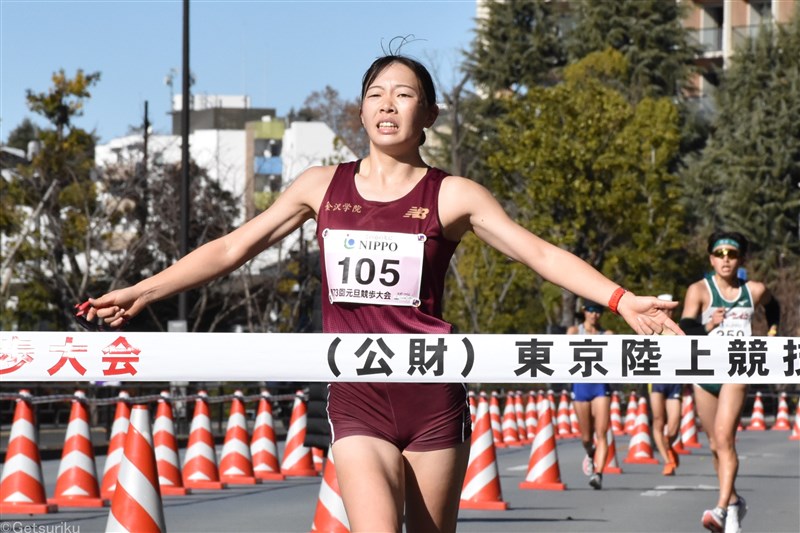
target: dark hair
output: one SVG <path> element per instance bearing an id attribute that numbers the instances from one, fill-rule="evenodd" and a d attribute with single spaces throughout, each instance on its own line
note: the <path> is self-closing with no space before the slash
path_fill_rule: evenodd
<path id="1" fill-rule="evenodd" d="M 367 90 L 382 71 L 394 63 L 398 63 L 407 67 L 414 72 L 422 90 L 423 96 L 423 103 L 427 106 L 435 105 L 437 101 L 436 96 L 436 92 L 433 80 L 429 72 L 425 66 L 419 62 L 406 56 L 392 54 L 388 54 L 376 59 L 370 66 L 364 74 L 362 79 L 361 100 L 363 102 Z M 421 138 L 420 145 L 424 144 L 426 139 L 424 131 Z"/>
<path id="2" fill-rule="evenodd" d="M 744 235 L 738 232 L 720 231 L 715 231 L 708 238 L 707 250 L 710 255 L 713 251 L 716 243 L 722 239 L 729 239 L 734 241 L 739 244 L 739 251 L 743 256 L 747 255 L 748 248 L 749 244 L 748 241 Z"/>

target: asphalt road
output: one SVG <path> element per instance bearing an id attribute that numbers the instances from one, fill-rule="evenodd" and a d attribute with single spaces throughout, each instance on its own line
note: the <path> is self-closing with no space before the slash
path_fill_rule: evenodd
<path id="1" fill-rule="evenodd" d="M 681 465 L 674 477 L 661 476 L 661 465 L 625 464 L 628 437 L 617 437 L 617 456 L 624 473 L 605 476 L 603 491 L 591 490 L 581 470 L 582 448 L 576 439 L 559 440 L 557 448 L 562 481 L 568 487 L 563 491 L 520 490 L 518 486 L 527 472 L 529 447 L 498 449 L 497 453 L 503 499 L 510 505 L 507 511 L 485 511 L 461 510 L 458 531 L 469 532 L 678 532 L 704 531 L 699 521 L 703 510 L 713 506 L 717 498 L 716 480 L 704 434 L 700 439 L 703 446 L 682 457 Z M 164 497 L 166 529 L 173 532 L 310 532 L 319 493 L 320 479 L 293 478 L 282 482 L 271 482 L 256 486 L 195 493 L 184 497 Z M 786 431 L 743 432 L 738 435 L 738 445 L 741 460 L 738 487 L 748 503 L 749 511 L 742 525 L 744 531 L 787 532 L 797 533 L 800 529 L 800 441 L 791 441 Z M 2 516 L 0 533 L 19 532 L 89 533 L 105 531 L 108 509 L 90 510 L 62 509 L 56 514 L 35 516 Z M 43 462 L 47 494 L 53 494 L 58 468 L 58 460 L 48 460 Z M 97 457 L 97 469 L 101 473 L 105 457 Z"/>

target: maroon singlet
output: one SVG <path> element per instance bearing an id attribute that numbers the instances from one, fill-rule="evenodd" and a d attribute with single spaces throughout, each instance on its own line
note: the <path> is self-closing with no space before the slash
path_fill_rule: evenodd
<path id="1" fill-rule="evenodd" d="M 438 198 L 441 182 L 448 174 L 431 167 L 421 181 L 405 196 L 389 203 L 363 199 L 356 188 L 355 177 L 360 161 L 341 164 L 337 168 L 320 207 L 317 228 L 317 236 L 321 254 L 323 331 L 327 333 L 405 333 L 446 334 L 451 332 L 451 325 L 443 320 L 441 303 L 447 267 L 458 243 L 444 238 L 438 211 Z M 453 447 L 470 437 L 470 418 L 465 387 L 461 384 L 386 383 L 358 383 L 339 382 L 330 384 L 328 410 L 333 440 L 352 435 L 368 435 L 392 442 L 401 450 L 424 451 Z M 331 303 L 328 294 L 328 282 L 324 260 L 325 248 L 322 233 L 325 229 L 339 229 L 396 232 L 426 235 L 420 292 L 419 307 L 344 303 Z"/>

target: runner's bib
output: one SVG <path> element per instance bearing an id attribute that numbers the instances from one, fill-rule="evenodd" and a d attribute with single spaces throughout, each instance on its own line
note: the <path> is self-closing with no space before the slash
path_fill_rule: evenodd
<path id="1" fill-rule="evenodd" d="M 380 305 L 419 306 L 425 235 L 389 232 L 350 230 L 338 230 L 326 228 L 322 232 L 325 248 L 325 261 L 329 298 L 332 303 L 354 303 Z"/>

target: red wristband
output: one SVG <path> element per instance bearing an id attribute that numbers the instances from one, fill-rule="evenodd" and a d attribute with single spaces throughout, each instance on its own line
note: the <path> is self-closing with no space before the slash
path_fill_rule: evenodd
<path id="1" fill-rule="evenodd" d="M 608 305 L 609 310 L 615 314 L 619 314 L 618 311 L 618 305 L 620 300 L 627 290 L 619 286 L 612 294 L 609 300 Z"/>

